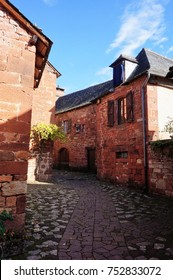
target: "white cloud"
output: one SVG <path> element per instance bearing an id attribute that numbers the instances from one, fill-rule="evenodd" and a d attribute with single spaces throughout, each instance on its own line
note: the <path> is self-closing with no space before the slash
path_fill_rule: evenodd
<path id="1" fill-rule="evenodd" d="M 109 67 L 105 67 L 96 72 L 97 77 L 98 76 L 101 76 L 108 80 L 112 79 L 112 69 Z"/>
<path id="2" fill-rule="evenodd" d="M 107 52 L 109 52 L 118 48 L 120 51 L 120 53 L 124 53 L 130 55 L 134 55 L 136 49 L 140 48 L 145 46 L 146 42 L 150 41 L 157 44 L 166 40 L 165 36 L 163 34 L 165 29 L 164 18 L 164 8 L 160 0 L 144 0 L 140 1 L 134 1 L 129 4 L 125 9 L 124 13 L 121 19 L 121 26 L 114 41 L 110 45 Z"/>
<path id="3" fill-rule="evenodd" d="M 43 0 L 43 2 L 47 5 L 52 7 L 52 6 L 56 5 L 57 1 L 58 0 Z"/>
<path id="4" fill-rule="evenodd" d="M 105 67 L 101 69 L 96 73 L 96 75 L 101 76 L 103 75 L 106 76 L 110 77 L 112 75 L 112 71 L 111 68 L 107 67 Z"/>
<path id="5" fill-rule="evenodd" d="M 168 49 L 168 53 L 171 52 L 173 52 L 173 46 Z"/>

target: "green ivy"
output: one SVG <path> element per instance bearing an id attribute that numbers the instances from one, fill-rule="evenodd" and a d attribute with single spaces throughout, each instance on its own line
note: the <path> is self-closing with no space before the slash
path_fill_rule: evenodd
<path id="1" fill-rule="evenodd" d="M 6 231 L 4 223 L 6 220 L 11 220 L 12 222 L 13 218 L 13 217 L 11 213 L 9 213 L 5 210 L 3 210 L 0 214 L 0 236 L 1 236 L 3 237 Z"/>
<path id="2" fill-rule="evenodd" d="M 57 139 L 62 140 L 62 141 L 65 140 L 65 135 L 61 128 L 56 125 L 57 124 L 51 124 L 39 123 L 35 125 L 34 125 L 31 130 L 31 138 L 36 144 L 41 143 L 42 143 L 49 140 L 53 141 Z"/>
<path id="3" fill-rule="evenodd" d="M 173 139 L 169 139 L 167 140 L 159 140 L 151 142 L 150 141 L 151 148 L 153 151 L 157 151 L 158 149 L 158 151 L 162 150 L 166 147 L 173 147 Z"/>

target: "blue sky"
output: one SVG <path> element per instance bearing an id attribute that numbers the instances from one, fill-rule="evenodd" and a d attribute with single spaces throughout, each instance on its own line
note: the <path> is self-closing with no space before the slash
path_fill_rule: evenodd
<path id="1" fill-rule="evenodd" d="M 169 0 L 92 0 L 32 0 L 28 1 L 18 0 L 11 0 L 11 3 L 17 7 L 31 22 L 41 28 L 44 34 L 50 38 L 54 43 L 48 60 L 53 64 L 62 75 L 57 81 L 57 85 L 65 89 L 66 94 L 88 87 L 92 85 L 104 82 L 112 78 L 112 72 L 109 66 L 121 53 L 128 55 L 136 56 L 143 47 L 150 49 L 162 55 L 173 58 L 173 23 L 172 19 L 173 1 Z"/>

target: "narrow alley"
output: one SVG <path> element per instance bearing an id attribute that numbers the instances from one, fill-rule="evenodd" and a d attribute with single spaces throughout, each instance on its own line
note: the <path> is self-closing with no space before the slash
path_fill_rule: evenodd
<path id="1" fill-rule="evenodd" d="M 133 189 L 130 189 L 99 181 L 93 175 L 80 173 L 56 171 L 54 175 L 54 183 L 43 183 L 29 184 L 27 196 L 26 235 L 23 255 L 13 257 L 13 259 L 40 260 L 38 259 L 81 260 L 100 260 L 104 259 L 121 260 L 169 259 L 173 259 L 173 199 L 164 197 L 143 194 Z"/>

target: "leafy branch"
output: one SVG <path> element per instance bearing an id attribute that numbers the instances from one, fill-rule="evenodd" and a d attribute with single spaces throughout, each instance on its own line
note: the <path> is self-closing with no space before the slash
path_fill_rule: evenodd
<path id="1" fill-rule="evenodd" d="M 56 125 L 57 124 L 51 124 L 39 123 L 35 125 L 34 125 L 31 130 L 31 139 L 35 144 L 39 144 L 40 145 L 45 142 L 50 140 L 53 141 L 57 139 L 64 141 L 66 137 L 64 133 L 61 128 Z"/>

